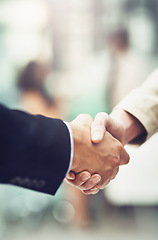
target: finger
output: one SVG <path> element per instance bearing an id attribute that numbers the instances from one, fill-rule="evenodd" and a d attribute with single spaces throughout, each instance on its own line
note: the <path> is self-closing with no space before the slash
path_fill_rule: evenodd
<path id="1" fill-rule="evenodd" d="M 76 177 L 75 173 L 72 171 L 70 171 L 66 177 L 66 178 L 70 180 L 74 180 Z"/>
<path id="2" fill-rule="evenodd" d="M 119 167 L 118 167 L 114 169 L 112 174 L 109 174 L 111 175 L 107 178 L 109 179 L 104 180 L 106 181 L 102 183 L 102 182 L 98 184 L 98 185 L 100 189 L 104 189 L 110 182 L 112 180 L 115 178 L 119 170 Z"/>
<path id="3" fill-rule="evenodd" d="M 124 165 L 129 163 L 130 156 L 129 155 L 125 149 L 126 148 L 122 148 L 122 150 L 120 158 L 120 165 Z"/>
<path id="4" fill-rule="evenodd" d="M 80 114 L 70 123 L 74 124 L 73 123 L 75 124 L 89 126 L 87 127 L 91 126 L 92 122 L 93 122 L 93 118 L 88 114 Z"/>
<path id="5" fill-rule="evenodd" d="M 83 191 L 84 190 L 89 190 L 93 188 L 101 182 L 101 176 L 98 174 L 94 174 L 87 182 L 79 186 L 79 189 Z"/>
<path id="6" fill-rule="evenodd" d="M 63 181 L 67 184 L 72 185 L 71 182 L 71 180 L 69 180 L 66 178 L 65 177 Z"/>
<path id="7" fill-rule="evenodd" d="M 113 175 L 111 176 L 111 180 L 115 178 L 119 171 L 119 167 L 117 168 L 115 168 L 113 172 Z"/>
<path id="8" fill-rule="evenodd" d="M 98 143 L 103 140 L 103 138 L 105 134 L 106 129 L 108 126 L 110 121 L 110 117 L 107 113 L 103 112 L 101 112 L 97 114 L 91 126 L 91 138 L 94 143 Z"/>
<path id="9" fill-rule="evenodd" d="M 100 189 L 103 189 L 110 183 L 111 179 L 108 179 L 105 183 L 98 187 L 100 187 Z"/>
<path id="10" fill-rule="evenodd" d="M 83 190 L 83 192 L 85 195 L 96 194 L 98 193 L 100 189 L 99 188 L 97 184 L 96 186 L 89 190 Z"/>
<path id="11" fill-rule="evenodd" d="M 72 182 L 74 181 L 68 180 L 66 177 L 63 181 L 67 184 L 73 186 L 74 187 L 78 187 Z"/>
<path id="12" fill-rule="evenodd" d="M 67 180 L 66 183 L 68 183 L 74 186 L 78 187 L 85 183 L 85 182 L 91 178 L 91 174 L 89 172 L 85 171 L 82 172 L 77 174 L 76 175 L 76 176 L 74 180 L 65 179 Z"/>

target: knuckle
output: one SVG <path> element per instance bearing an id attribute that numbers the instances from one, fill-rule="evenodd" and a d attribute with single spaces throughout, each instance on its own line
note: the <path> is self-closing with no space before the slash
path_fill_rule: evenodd
<path id="1" fill-rule="evenodd" d="M 78 118 L 86 118 L 93 121 L 93 120 L 92 116 L 86 113 L 82 113 L 78 115 Z"/>
<path id="2" fill-rule="evenodd" d="M 114 165 L 116 167 L 118 167 L 120 164 L 120 157 L 118 156 L 113 159 Z"/>
<path id="3" fill-rule="evenodd" d="M 80 113 L 78 116 L 79 117 L 84 117 L 85 115 L 89 115 L 87 114 Z"/>
<path id="4" fill-rule="evenodd" d="M 108 181 L 109 177 L 110 179 L 113 174 L 113 170 L 111 169 L 109 169 L 106 174 L 106 178 Z"/>
<path id="5" fill-rule="evenodd" d="M 84 114 L 90 121 L 94 121 L 93 120 L 92 116 L 88 114 Z"/>
<path id="6" fill-rule="evenodd" d="M 128 155 L 127 154 L 126 163 L 127 164 L 128 164 L 130 160 L 130 156 Z"/>
<path id="7" fill-rule="evenodd" d="M 100 112 L 96 114 L 96 118 L 105 118 L 109 116 L 106 112 Z"/>
<path id="8" fill-rule="evenodd" d="M 116 174 L 112 176 L 111 179 L 112 181 L 116 176 Z"/>
<path id="9" fill-rule="evenodd" d="M 117 150 L 119 154 L 122 153 L 123 149 L 123 146 L 119 141 L 117 145 Z"/>
<path id="10" fill-rule="evenodd" d="M 113 175 L 111 179 L 111 180 L 115 178 L 119 171 L 119 168 L 118 168 Z"/>

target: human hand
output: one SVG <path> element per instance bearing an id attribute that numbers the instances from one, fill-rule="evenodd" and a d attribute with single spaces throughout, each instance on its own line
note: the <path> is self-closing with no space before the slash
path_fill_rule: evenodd
<path id="1" fill-rule="evenodd" d="M 98 185 L 98 188 L 104 188 L 110 181 L 112 179 L 116 176 L 120 163 L 125 164 L 129 162 L 129 157 L 127 153 L 120 142 L 114 138 L 107 132 L 103 138 L 102 142 L 98 144 L 93 144 L 91 141 L 90 131 L 93 120 L 89 115 L 83 114 L 77 117 L 74 121 L 70 123 L 73 132 L 74 140 L 74 158 L 72 166 L 71 171 L 75 172 L 75 174 L 85 171 L 87 171 L 91 174 L 99 174 L 101 177 L 101 181 Z M 73 183 L 73 180 L 70 182 Z"/>
<path id="2" fill-rule="evenodd" d="M 109 116 L 107 113 L 103 112 L 97 114 L 91 127 L 91 138 L 94 143 L 98 143 L 103 140 L 103 138 L 107 130 L 113 137 L 117 139 L 124 145 L 137 138 L 143 135 L 146 135 L 146 131 L 142 124 L 134 116 L 122 109 L 115 109 Z"/>
<path id="3" fill-rule="evenodd" d="M 80 173 L 76 174 L 74 172 L 70 171 L 66 178 L 64 180 L 65 183 L 69 183 L 68 184 L 78 188 L 80 190 L 85 194 L 87 195 L 90 194 L 96 194 L 99 190 L 99 189 L 98 185 L 101 180 L 101 176 L 98 174 L 94 174 L 91 176 L 90 172 L 84 171 Z"/>
<path id="4" fill-rule="evenodd" d="M 96 115 L 91 127 L 91 138 L 94 143 L 98 143 L 102 141 L 107 130 L 113 137 L 114 137 L 117 139 L 124 145 L 124 133 L 125 135 L 124 127 L 123 123 L 118 119 L 120 118 L 114 118 L 109 115 L 108 114 L 104 112 L 101 112 Z"/>

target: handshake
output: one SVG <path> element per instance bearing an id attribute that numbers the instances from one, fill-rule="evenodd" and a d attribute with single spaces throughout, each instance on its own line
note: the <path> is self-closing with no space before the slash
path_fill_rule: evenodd
<path id="1" fill-rule="evenodd" d="M 124 126 L 127 125 L 113 117 L 105 113 L 98 113 L 93 122 L 93 118 L 87 114 L 81 114 L 74 120 L 69 124 L 72 130 L 74 142 L 74 153 L 72 165 L 71 170 L 67 176 L 64 181 L 67 183 L 77 187 L 86 194 L 94 194 L 105 187 L 111 180 L 115 178 L 119 170 L 119 166 L 129 163 L 129 156 L 124 147 L 125 142 L 126 144 L 125 131 Z"/>

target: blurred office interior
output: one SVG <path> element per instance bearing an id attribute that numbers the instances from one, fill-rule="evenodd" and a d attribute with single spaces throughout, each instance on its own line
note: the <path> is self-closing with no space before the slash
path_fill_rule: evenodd
<path id="1" fill-rule="evenodd" d="M 152 0 L 38 0 L 0 0 L 0 102 L 11 108 L 16 108 L 35 113 L 39 113 L 53 117 L 58 117 L 64 120 L 71 121 L 80 113 L 89 113 L 94 117 L 96 113 L 103 111 L 110 112 L 115 105 L 129 92 L 143 82 L 150 72 L 158 66 L 158 0 Z M 0 185 L 0 240 L 16 240 L 83 239 L 102 239 L 115 240 L 124 239 L 131 240 L 135 239 L 154 240 L 158 239 L 158 151 L 157 147 L 158 135 L 156 134 L 149 141 L 139 148 L 126 147 L 131 157 L 130 163 L 126 166 L 121 167 L 118 176 L 109 185 L 106 189 L 93 196 L 84 197 L 77 193 L 63 184 L 54 197 L 11 186 Z M 19 83 L 21 76 L 31 76 L 27 72 L 30 66 L 36 66 L 31 73 L 32 78 L 38 80 L 29 93 L 23 89 Z M 79 218 L 80 211 L 88 214 Z M 83 223 L 83 218 L 87 218 L 87 222 Z M 78 204 L 76 208 L 76 195 Z"/>

